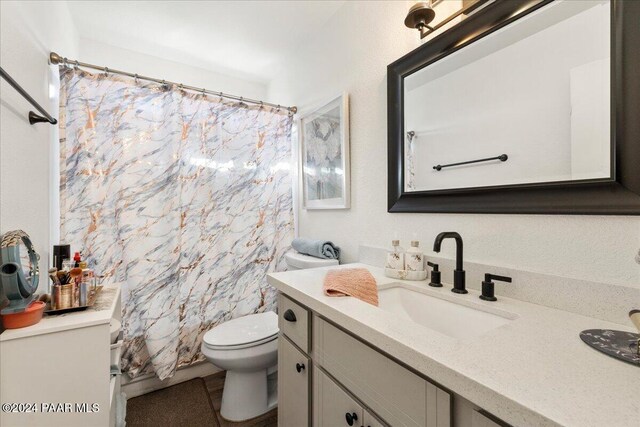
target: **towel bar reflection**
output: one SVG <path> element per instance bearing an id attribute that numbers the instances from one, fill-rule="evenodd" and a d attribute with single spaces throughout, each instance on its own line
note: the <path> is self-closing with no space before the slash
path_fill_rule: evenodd
<path id="1" fill-rule="evenodd" d="M 54 125 L 57 124 L 57 120 L 49 114 L 8 74 L 5 70 L 0 67 L 0 75 L 24 98 L 35 108 L 43 115 L 41 116 L 32 111 L 29 111 L 29 123 L 33 125 L 33 124 L 41 122 L 47 122 Z"/>
<path id="2" fill-rule="evenodd" d="M 507 154 L 501 154 L 501 155 L 493 157 L 480 159 L 461 162 L 443 165 L 439 165 L 433 166 L 433 170 L 439 171 L 444 168 L 449 167 L 463 165 L 489 161 L 496 160 L 500 160 L 502 163 L 508 160 Z"/>

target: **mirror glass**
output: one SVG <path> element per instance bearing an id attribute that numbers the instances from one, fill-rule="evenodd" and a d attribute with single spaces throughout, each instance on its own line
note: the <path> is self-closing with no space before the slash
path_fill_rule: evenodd
<path id="1" fill-rule="evenodd" d="M 21 266 L 25 277 L 29 279 L 32 275 L 32 271 L 34 266 L 31 264 L 31 260 L 29 254 L 28 249 L 25 244 L 21 242 L 21 243 L 17 245 L 20 261 Z"/>
<path id="2" fill-rule="evenodd" d="M 404 191 L 426 191 L 582 180 L 611 179 L 612 169 L 610 72 L 611 14 L 609 1 L 588 1 L 567 0 L 553 2 L 421 69 L 404 78 Z"/>

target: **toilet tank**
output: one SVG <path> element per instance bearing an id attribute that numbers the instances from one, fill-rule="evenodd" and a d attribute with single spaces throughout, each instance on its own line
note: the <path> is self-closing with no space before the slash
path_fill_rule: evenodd
<path id="1" fill-rule="evenodd" d="M 291 251 L 285 254 L 285 259 L 289 270 L 296 270 L 330 266 L 335 266 L 339 264 L 339 261 L 334 259 L 321 259 L 298 253 L 299 252 Z"/>

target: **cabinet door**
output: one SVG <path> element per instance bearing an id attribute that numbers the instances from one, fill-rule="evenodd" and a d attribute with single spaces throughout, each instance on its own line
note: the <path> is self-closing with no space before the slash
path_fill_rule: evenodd
<path id="1" fill-rule="evenodd" d="M 283 336 L 279 335 L 278 373 L 278 425 L 282 427 L 303 426 L 309 425 L 309 406 L 310 408 L 309 396 L 310 360 Z"/>
<path id="2" fill-rule="evenodd" d="M 363 417 L 363 421 L 362 426 L 365 427 L 387 427 L 382 423 L 376 418 L 364 409 Z"/>
<path id="3" fill-rule="evenodd" d="M 325 374 L 317 368 L 314 372 L 314 395 L 315 427 L 358 427 L 362 426 L 363 416 L 363 408 Z"/>
<path id="4" fill-rule="evenodd" d="M 426 427 L 449 427 L 452 425 L 451 420 L 451 397 L 450 393 L 443 390 L 428 381 L 426 384 L 427 392 L 427 406 L 426 410 L 427 418 Z"/>

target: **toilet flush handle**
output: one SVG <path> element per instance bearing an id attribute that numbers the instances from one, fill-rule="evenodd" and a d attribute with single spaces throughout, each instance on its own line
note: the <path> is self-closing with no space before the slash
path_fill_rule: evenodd
<path id="1" fill-rule="evenodd" d="M 284 319 L 290 322 L 296 322 L 297 319 L 296 318 L 295 314 L 291 309 L 287 309 L 283 315 Z"/>

